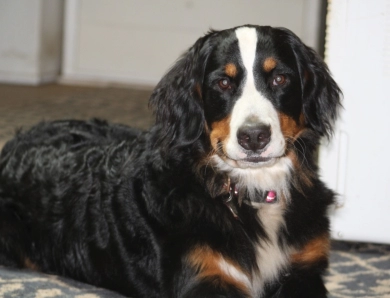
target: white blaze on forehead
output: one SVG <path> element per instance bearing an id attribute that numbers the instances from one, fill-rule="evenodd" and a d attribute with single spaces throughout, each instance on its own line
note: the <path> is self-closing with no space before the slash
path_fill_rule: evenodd
<path id="1" fill-rule="evenodd" d="M 245 122 L 249 118 L 260 123 L 271 126 L 271 140 L 265 151 L 261 155 L 265 157 L 282 155 L 284 148 L 284 139 L 280 129 L 280 125 L 278 115 L 274 107 L 270 101 L 262 95 L 262 93 L 256 89 L 254 73 L 255 72 L 254 65 L 256 60 L 257 46 L 257 32 L 255 28 L 245 27 L 241 27 L 235 31 L 238 42 L 241 58 L 245 72 L 245 77 L 242 82 L 243 86 L 241 95 L 233 108 L 230 126 L 231 135 L 227 141 L 226 148 L 227 154 L 230 158 L 239 160 L 246 156 L 243 149 L 238 143 L 236 135 L 238 130 Z"/>
<path id="2" fill-rule="evenodd" d="M 253 28 L 244 27 L 236 30 L 236 35 L 238 39 L 241 58 L 247 73 L 246 82 L 254 82 L 253 71 L 253 67 L 256 56 L 257 38 L 257 31 Z"/>

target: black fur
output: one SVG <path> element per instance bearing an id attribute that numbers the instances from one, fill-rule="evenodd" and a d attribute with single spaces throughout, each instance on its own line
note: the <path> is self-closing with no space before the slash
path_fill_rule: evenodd
<path id="1" fill-rule="evenodd" d="M 202 276 L 202 267 L 191 262 L 191 253 L 199 247 L 207 247 L 199 255 L 207 257 L 220 256 L 247 274 L 250 281 L 253 272 L 262 271 L 261 264 L 256 263 L 256 246 L 266 246 L 269 238 L 265 228 L 268 223 L 258 218 L 256 209 L 248 204 L 236 204 L 238 220 L 224 204 L 226 173 L 217 171 L 207 158 L 212 150 L 209 138 L 213 123 L 227 116 L 234 104 L 233 93 L 221 96 L 211 83 L 211 73 L 228 54 L 234 59 L 238 54 L 232 45 L 230 53 L 224 53 L 224 44 L 234 41 L 234 29 L 223 31 L 213 31 L 198 40 L 162 79 L 152 95 L 150 103 L 156 113 L 156 124 L 147 132 L 99 121 L 59 121 L 42 123 L 26 132 L 22 132 L 5 145 L 0 156 L 0 265 L 26 267 L 66 276 L 99 286 L 111 289 L 132 297 L 252 297 L 253 293 L 242 288 L 239 281 L 215 274 Z M 340 91 L 325 65 L 317 55 L 288 30 L 266 27 L 254 27 L 270 47 L 266 50 L 288 63 L 291 73 L 290 86 L 282 92 L 269 89 L 265 83 L 258 86 L 278 110 L 296 119 L 302 110 L 305 117 L 305 129 L 291 146 L 286 146 L 286 154 L 293 151 L 302 167 L 295 169 L 289 188 L 291 198 L 284 214 L 285 226 L 278 231 L 279 244 L 284 247 L 293 247 L 298 251 L 313 240 L 328 233 L 327 207 L 333 202 L 333 193 L 325 187 L 318 177 L 314 154 L 321 136 L 331 134 L 333 123 L 336 117 Z M 322 277 L 327 265 L 327 258 L 318 258 L 310 262 L 293 262 L 281 270 L 275 279 L 264 284 L 260 297 L 327 297 Z M 280 100 L 287 96 L 295 99 L 289 103 Z M 310 183 L 302 182 L 304 175 Z M 239 74 L 236 80 L 238 94 Z"/>

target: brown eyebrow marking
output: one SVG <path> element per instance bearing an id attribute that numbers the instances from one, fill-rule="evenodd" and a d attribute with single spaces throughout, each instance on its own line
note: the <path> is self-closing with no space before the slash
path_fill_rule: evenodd
<path id="1" fill-rule="evenodd" d="M 228 63 L 225 67 L 225 71 L 226 75 L 227 75 L 233 78 L 237 75 L 238 71 L 236 65 L 232 63 Z"/>
<path id="2" fill-rule="evenodd" d="M 276 66 L 277 65 L 277 61 L 272 57 L 267 57 L 269 58 L 266 58 L 263 64 L 263 67 L 264 71 L 269 72 L 273 70 Z"/>

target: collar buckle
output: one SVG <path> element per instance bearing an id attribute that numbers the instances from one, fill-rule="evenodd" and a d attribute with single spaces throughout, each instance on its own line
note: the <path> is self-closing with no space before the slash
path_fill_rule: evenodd
<path id="1" fill-rule="evenodd" d="M 224 197 L 223 202 L 228 208 L 231 212 L 234 217 L 234 218 L 238 219 L 237 201 L 238 199 L 238 190 L 235 184 L 231 184 L 230 178 L 229 176 L 227 184 L 226 182 L 225 185 L 227 192 L 228 190 L 228 194 L 227 198 L 225 198 Z"/>

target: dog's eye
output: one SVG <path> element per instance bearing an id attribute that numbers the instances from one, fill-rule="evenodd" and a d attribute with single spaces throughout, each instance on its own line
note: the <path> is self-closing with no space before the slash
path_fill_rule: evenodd
<path id="1" fill-rule="evenodd" d="M 274 77 L 273 82 L 272 81 L 273 86 L 281 86 L 285 84 L 287 80 L 286 81 L 286 76 L 282 75 L 279 74 Z"/>
<path id="2" fill-rule="evenodd" d="M 227 78 L 225 78 L 218 81 L 218 83 L 219 87 L 223 90 L 231 89 L 232 88 L 230 80 Z"/>

